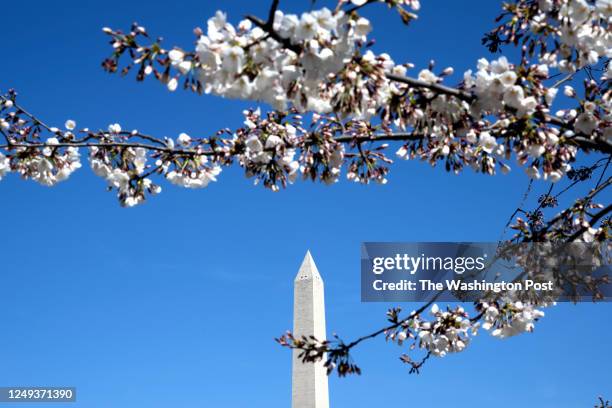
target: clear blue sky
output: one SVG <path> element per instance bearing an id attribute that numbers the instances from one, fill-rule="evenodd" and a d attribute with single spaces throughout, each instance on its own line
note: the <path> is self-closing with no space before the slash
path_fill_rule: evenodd
<path id="1" fill-rule="evenodd" d="M 528 185 L 522 170 L 493 178 L 467 172 L 460 178 L 417 161 L 396 164 L 387 186 L 360 186 L 344 181 L 332 187 L 301 182 L 278 194 L 251 185 L 238 169 L 226 170 L 210 188 L 193 192 L 164 184 L 164 193 L 141 207 L 122 210 L 103 182 L 86 168 L 52 190 L 11 176 L 0 182 L 2 225 L 0 240 L 0 385 L 76 385 L 79 403 L 67 405 L 74 408 L 191 407 L 287 407 L 290 403 L 290 352 L 275 345 L 273 338 L 292 326 L 292 281 L 306 250 L 310 248 L 326 283 L 328 330 L 349 339 L 381 326 L 388 305 L 359 303 L 359 242 L 364 241 L 495 241 Z M 71 117 L 81 126 L 104 129 L 111 121 L 158 136 L 209 135 L 218 128 L 238 126 L 242 121 L 240 111 L 249 104 L 180 92 L 170 93 L 155 82 L 142 83 L 105 74 L 99 64 L 109 51 L 101 26 L 126 27 L 136 20 L 171 44 L 191 45 L 193 29 L 223 6 L 234 22 L 247 13 L 266 14 L 266 1 L 10 1 L 3 4 L 1 88 L 16 87 L 23 104 L 58 126 Z M 420 376 L 412 376 L 397 358 L 403 350 L 377 339 L 357 350 L 355 356 L 365 373 L 360 377 L 330 380 L 331 405 L 335 407 L 387 405 L 497 407 L 590 407 L 601 392 L 612 398 L 610 339 L 612 335 L 611 304 L 552 307 L 533 334 L 501 342 L 482 335 L 465 353 L 431 361 Z M 379 6 L 369 12 L 379 44 L 399 61 L 411 61 L 422 67 L 434 56 L 441 67 L 452 64 L 460 73 L 488 53 L 480 44 L 481 35 L 490 27 L 499 7 L 494 0 L 424 2 L 419 19 L 406 31 L 396 15 Z M 309 7 L 309 0 L 280 2 L 295 11 Z M 547 185 L 536 183 L 534 200 Z"/>

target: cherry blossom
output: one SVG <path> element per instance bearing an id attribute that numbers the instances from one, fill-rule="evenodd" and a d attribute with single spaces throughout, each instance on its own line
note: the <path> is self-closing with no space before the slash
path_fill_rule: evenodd
<path id="1" fill-rule="evenodd" d="M 14 173 L 49 187 L 65 180 L 81 166 L 81 155 L 87 156 L 91 169 L 117 197 L 122 206 L 132 207 L 161 192 L 160 181 L 186 188 L 203 188 L 218 180 L 224 167 L 238 165 L 254 183 L 276 192 L 301 179 L 333 184 L 344 178 L 361 184 L 389 182 L 393 160 L 420 160 L 460 175 L 466 169 L 492 176 L 519 167 L 533 181 L 550 182 L 549 192 L 540 198 L 536 210 L 518 209 L 505 227 L 515 232 L 508 242 L 576 242 L 601 243 L 610 238 L 612 205 L 597 203 L 612 181 L 606 174 L 612 152 L 612 95 L 609 64 L 612 55 L 611 0 L 515 0 L 504 4 L 497 26 L 484 36 L 483 42 L 494 54 L 508 46 L 516 46 L 521 56 L 512 62 L 505 55 L 475 59 L 472 68 L 460 74 L 454 67 L 437 68 L 434 60 L 421 68 L 374 49 L 376 30 L 366 15 L 368 7 L 382 6 L 395 10 L 405 24 L 415 19 L 421 6 L 419 0 L 340 0 L 333 10 L 325 7 L 296 14 L 282 12 L 278 0 L 272 0 L 267 21 L 251 15 L 235 23 L 221 10 L 207 20 L 205 29 L 196 28 L 194 45 L 165 48 L 136 22 L 127 32 L 104 27 L 113 52 L 102 64 L 106 72 L 136 73 L 136 80 L 155 79 L 171 92 L 181 89 L 251 102 L 256 106 L 243 112 L 240 125 L 201 137 L 176 130 L 177 137 L 154 136 L 113 123 L 104 129 L 77 128 L 75 120 L 66 120 L 62 129 L 50 125 L 24 108 L 13 89 L 0 96 L 0 179 Z M 442 357 L 465 350 L 481 328 L 499 339 L 533 331 L 554 299 L 524 299 L 510 292 L 476 302 L 472 312 L 461 307 L 440 307 L 432 301 L 401 318 L 399 308 L 388 311 L 389 326 L 349 343 L 295 337 L 289 333 L 279 339 L 281 344 L 301 351 L 305 362 L 325 358 L 327 369 L 343 375 L 361 372 L 350 359 L 350 350 L 362 341 L 379 336 L 425 354 L 420 361 L 406 354 L 401 358 L 416 373 L 430 356 Z M 559 197 L 577 185 L 593 181 L 587 192 L 558 212 Z M 573 275 L 565 283 L 590 289 L 594 300 L 601 299 L 594 278 Z"/>

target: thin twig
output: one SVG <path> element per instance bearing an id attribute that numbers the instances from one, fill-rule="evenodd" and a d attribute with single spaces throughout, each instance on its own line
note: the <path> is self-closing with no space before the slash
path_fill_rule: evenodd
<path id="1" fill-rule="evenodd" d="M 603 179 L 603 178 L 612 159 L 612 155 L 610 155 L 602 172 L 596 184 L 595 188 L 597 188 L 600 184 Z"/>

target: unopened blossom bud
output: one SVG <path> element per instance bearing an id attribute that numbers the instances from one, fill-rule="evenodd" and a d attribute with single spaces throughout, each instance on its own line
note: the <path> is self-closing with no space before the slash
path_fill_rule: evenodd
<path id="1" fill-rule="evenodd" d="M 454 69 L 452 67 L 448 67 L 444 69 L 442 73 L 443 75 L 448 76 L 452 75 L 454 73 Z"/>
<path id="2" fill-rule="evenodd" d="M 408 151 L 406 147 L 405 146 L 401 146 L 396 152 L 396 154 L 398 157 L 406 159 L 408 155 Z"/>
<path id="3" fill-rule="evenodd" d="M 178 85 L 178 82 L 176 78 L 172 78 L 168 81 L 167 86 L 168 90 L 172 92 L 173 92 L 177 89 Z"/>
<path id="4" fill-rule="evenodd" d="M 4 103 L 5 108 L 9 108 L 13 107 L 14 104 L 12 100 L 6 100 Z"/>

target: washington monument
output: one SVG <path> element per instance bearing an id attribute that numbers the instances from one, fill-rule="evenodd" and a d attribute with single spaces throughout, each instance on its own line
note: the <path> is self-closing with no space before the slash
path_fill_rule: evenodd
<path id="1" fill-rule="evenodd" d="M 324 300 L 324 285 L 310 252 L 308 251 L 304 259 L 294 282 L 294 325 L 293 332 L 296 337 L 313 335 L 320 340 L 326 339 L 325 311 Z M 323 360 L 316 363 L 302 363 L 298 357 L 299 351 L 293 349 L 292 372 L 292 408 L 329 408 L 328 380 Z"/>

